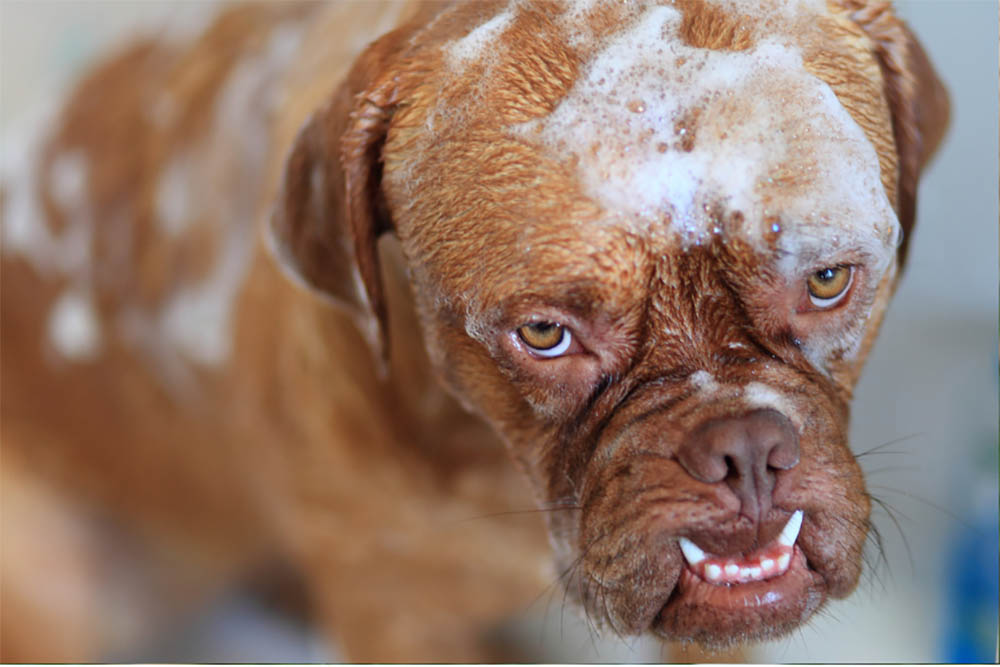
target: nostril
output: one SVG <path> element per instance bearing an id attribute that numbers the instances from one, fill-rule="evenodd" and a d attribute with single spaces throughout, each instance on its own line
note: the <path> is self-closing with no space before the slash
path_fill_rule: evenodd
<path id="1" fill-rule="evenodd" d="M 721 457 L 695 452 L 693 456 L 681 456 L 681 462 L 687 472 L 700 481 L 711 483 L 721 482 L 732 475 L 733 465 L 728 457 Z"/>
<path id="2" fill-rule="evenodd" d="M 799 463 L 800 457 L 796 436 L 794 446 L 784 443 L 778 445 L 772 448 L 768 454 L 767 463 L 768 468 L 779 470 L 788 470 L 794 467 Z"/>
<path id="3" fill-rule="evenodd" d="M 765 454 L 767 467 L 776 470 L 787 470 L 793 468 L 799 463 L 800 457 L 799 439 L 795 428 L 787 418 L 773 410 L 759 412 L 762 421 L 760 438 L 766 443 L 762 450 Z"/>

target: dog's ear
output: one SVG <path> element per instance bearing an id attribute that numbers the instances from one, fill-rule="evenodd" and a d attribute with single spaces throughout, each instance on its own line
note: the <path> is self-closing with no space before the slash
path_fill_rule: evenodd
<path id="1" fill-rule="evenodd" d="M 388 359 L 387 309 L 377 246 L 378 237 L 392 226 L 381 193 L 381 150 L 395 105 L 397 80 L 391 66 L 404 34 L 399 30 L 376 41 L 362 53 L 343 82 L 324 107 L 314 112 L 299 132 L 287 156 L 282 179 L 269 224 L 270 245 L 279 264 L 296 282 L 322 295 L 333 304 L 348 311 L 384 366 Z"/>
<path id="2" fill-rule="evenodd" d="M 917 39 L 903 22 L 893 14 L 889 2 L 868 2 L 864 0 L 846 0 L 844 4 L 850 12 L 850 18 L 871 38 L 882 72 L 886 94 L 893 120 L 893 129 L 899 159 L 898 214 L 903 232 L 903 239 L 898 256 L 900 267 L 904 263 L 909 239 L 915 222 L 917 185 L 920 173 L 934 153 L 944 135 L 949 119 L 949 104 L 947 92 Z"/>

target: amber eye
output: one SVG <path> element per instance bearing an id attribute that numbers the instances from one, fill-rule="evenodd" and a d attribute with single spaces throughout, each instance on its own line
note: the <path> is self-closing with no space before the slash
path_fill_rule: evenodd
<path id="1" fill-rule="evenodd" d="M 829 308 L 840 302 L 847 293 L 853 279 L 853 267 L 847 266 L 838 266 L 821 269 L 810 275 L 807 282 L 810 301 L 819 308 Z"/>
<path id="2" fill-rule="evenodd" d="M 553 357 L 561 355 L 568 349 L 572 339 L 570 332 L 561 325 L 549 322 L 534 322 L 520 326 L 517 330 L 518 336 L 532 352 L 544 357 Z"/>

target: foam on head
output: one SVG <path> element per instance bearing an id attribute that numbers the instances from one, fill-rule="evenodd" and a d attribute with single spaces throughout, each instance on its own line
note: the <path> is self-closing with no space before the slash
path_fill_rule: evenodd
<path id="1" fill-rule="evenodd" d="M 509 25 L 514 17 L 514 8 L 510 7 L 505 11 L 499 13 L 474 29 L 462 38 L 451 44 L 447 52 L 447 58 L 453 66 L 463 66 L 472 61 L 479 60 L 489 53 L 493 44 Z"/>
<path id="2" fill-rule="evenodd" d="M 881 184 L 876 150 L 827 84 L 806 70 L 792 28 L 822 8 L 822 3 L 763 3 L 738 0 L 726 3 L 727 12 L 749 16 L 754 45 L 742 51 L 699 48 L 685 43 L 681 36 L 682 13 L 672 6 L 638 6 L 633 19 L 597 49 L 569 93 L 550 115 L 509 128 L 515 136 L 538 145 L 558 159 L 575 165 L 584 190 L 616 219 L 626 219 L 639 230 L 649 233 L 676 232 L 684 245 L 703 243 L 717 233 L 735 234 L 758 245 L 775 228 L 780 248 L 794 255 L 817 246 L 862 246 L 889 263 L 899 226 Z M 570 6 L 566 15 L 585 14 L 589 3 L 583 0 Z"/>

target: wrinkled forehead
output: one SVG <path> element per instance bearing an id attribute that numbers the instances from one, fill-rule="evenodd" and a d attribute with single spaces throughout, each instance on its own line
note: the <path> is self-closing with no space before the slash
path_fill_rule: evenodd
<path id="1" fill-rule="evenodd" d="M 604 213 L 595 224 L 625 225 L 632 232 L 672 238 L 683 246 L 702 244 L 717 235 L 737 236 L 755 246 L 777 248 L 788 256 L 833 254 L 848 250 L 865 252 L 878 264 L 888 265 L 901 232 L 891 202 L 896 167 L 875 149 L 873 133 L 890 131 L 888 113 L 878 85 L 866 92 L 872 100 L 854 100 L 853 116 L 813 63 L 817 58 L 835 63 L 826 68 L 827 78 L 847 78 L 826 50 L 848 48 L 819 33 L 831 25 L 824 2 L 741 2 L 615 3 L 617 14 L 608 22 L 608 2 L 570 1 L 554 20 L 563 49 L 573 57 L 573 77 L 547 112 L 505 124 L 504 137 L 536 147 L 540 154 L 570 167 L 581 193 L 599 205 Z M 528 3 L 513 2 L 447 47 L 446 58 L 455 72 L 478 65 L 486 76 L 509 77 L 497 55 L 519 46 L 510 36 Z M 878 81 L 878 69 L 869 57 L 869 78 Z M 855 118 L 877 118 L 863 129 Z M 699 27 L 693 14 L 706 17 Z"/>

